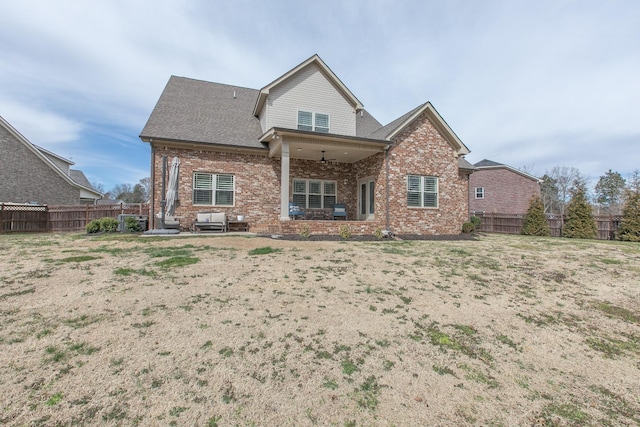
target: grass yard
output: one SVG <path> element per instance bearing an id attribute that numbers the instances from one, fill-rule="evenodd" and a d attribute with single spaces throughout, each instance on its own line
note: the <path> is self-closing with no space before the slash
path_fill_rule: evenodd
<path id="1" fill-rule="evenodd" d="M 18 426 L 120 425 L 125 426 L 467 426 L 640 426 L 640 244 L 484 234 L 476 241 L 303 242 L 227 236 L 163 237 L 60 235 L 0 235 L 0 425 Z"/>

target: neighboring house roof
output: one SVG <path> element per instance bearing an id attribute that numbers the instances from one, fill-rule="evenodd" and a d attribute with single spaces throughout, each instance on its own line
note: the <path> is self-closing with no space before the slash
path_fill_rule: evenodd
<path id="1" fill-rule="evenodd" d="M 271 89 L 278 85 L 312 63 L 316 64 L 323 73 L 329 80 L 353 106 L 356 112 L 360 111 L 364 107 L 361 103 L 324 62 L 316 53 L 308 59 L 281 76 L 261 89 L 253 110 L 253 114 L 257 116 L 258 115 L 268 96 Z"/>
<path id="2" fill-rule="evenodd" d="M 78 184 L 87 188 L 95 190 L 94 188 L 88 180 L 85 175 L 81 170 L 70 169 L 70 178 Z"/>
<path id="3" fill-rule="evenodd" d="M 17 139 L 16 140 L 23 144 L 37 157 L 66 181 L 71 185 L 79 189 L 82 197 L 95 196 L 95 200 L 100 198 L 104 195 L 94 189 L 81 171 L 71 169 L 70 174 L 66 173 L 48 157 L 48 155 L 56 158 L 67 164 L 74 164 L 73 162 L 49 151 L 37 146 L 32 143 L 18 131 L 0 115 L 0 126 L 2 126 Z M 78 182 L 73 178 L 78 178 Z"/>
<path id="4" fill-rule="evenodd" d="M 527 173 L 507 165 L 486 159 L 484 159 L 474 164 L 474 165 L 477 170 L 498 169 L 503 168 L 523 176 L 527 178 L 535 181 L 539 183 L 543 180 Z"/>
<path id="5" fill-rule="evenodd" d="M 31 144 L 43 153 L 43 154 L 48 155 L 52 157 L 70 165 L 76 164 L 72 161 L 61 156 L 46 149 L 35 144 Z"/>
<path id="6" fill-rule="evenodd" d="M 266 148 L 259 141 L 262 131 L 259 121 L 252 113 L 254 104 L 259 92 L 257 90 L 181 77 L 171 76 L 140 136 L 145 142 L 155 138 L 160 139 L 245 147 L 252 148 Z"/>

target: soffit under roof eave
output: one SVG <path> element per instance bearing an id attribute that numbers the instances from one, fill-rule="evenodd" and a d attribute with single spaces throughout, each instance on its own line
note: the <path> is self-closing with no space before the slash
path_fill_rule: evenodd
<path id="1" fill-rule="evenodd" d="M 385 147 L 389 145 L 389 141 L 385 140 L 365 138 L 354 136 L 315 132 L 284 128 L 274 127 L 266 131 L 259 139 L 261 143 L 270 143 L 271 140 L 284 136 L 297 137 L 312 139 L 320 141 L 329 141 L 354 143 L 374 147 L 379 146 L 382 151 Z"/>
<path id="2" fill-rule="evenodd" d="M 189 141 L 173 139 L 144 137 L 140 136 L 142 141 L 152 144 L 165 146 L 173 148 L 184 149 L 217 151 L 234 152 L 239 152 L 253 154 L 259 154 L 266 155 L 269 149 L 265 146 L 261 147 L 254 147 L 237 145 L 221 144 L 209 142 L 197 141 Z"/>

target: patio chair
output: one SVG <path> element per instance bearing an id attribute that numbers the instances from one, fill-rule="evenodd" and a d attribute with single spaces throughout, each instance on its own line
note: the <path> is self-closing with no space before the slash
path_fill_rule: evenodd
<path id="1" fill-rule="evenodd" d="M 289 206 L 289 215 L 292 219 L 296 219 L 296 217 L 303 217 L 304 213 L 296 203 L 290 201 Z"/>
<path id="2" fill-rule="evenodd" d="M 347 216 L 346 209 L 346 205 L 344 204 L 334 204 L 333 208 L 332 217 L 334 220 L 337 219 L 344 219 L 346 222 Z"/>

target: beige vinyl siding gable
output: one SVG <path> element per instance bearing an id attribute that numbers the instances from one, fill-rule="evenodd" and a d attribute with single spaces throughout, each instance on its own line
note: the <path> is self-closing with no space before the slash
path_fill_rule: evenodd
<path id="1" fill-rule="evenodd" d="M 315 64 L 311 64 L 270 90 L 269 96 L 266 105 L 260 115 L 261 122 L 266 115 L 264 130 L 274 127 L 297 129 L 298 121 L 298 111 L 305 111 L 313 113 L 329 114 L 329 132 L 335 134 L 356 136 L 356 119 L 353 107 L 326 77 Z"/>
<path id="2" fill-rule="evenodd" d="M 259 119 L 261 128 L 264 133 L 268 128 L 267 127 L 267 108 L 266 103 L 265 105 L 259 113 Z"/>

